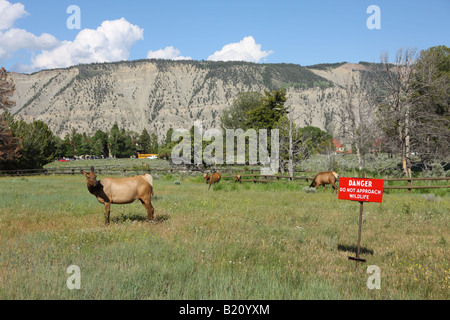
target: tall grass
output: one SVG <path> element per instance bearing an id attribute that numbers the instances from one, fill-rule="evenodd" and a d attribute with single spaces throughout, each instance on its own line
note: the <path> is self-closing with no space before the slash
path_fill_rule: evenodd
<path id="1" fill-rule="evenodd" d="M 448 194 L 437 196 L 401 193 L 385 194 L 383 204 L 365 204 L 362 240 L 363 255 L 368 261 L 367 265 L 378 265 L 381 270 L 381 290 L 369 290 L 366 285 L 368 275 L 364 264 L 357 270 L 347 257 L 354 254 L 357 238 L 359 203 L 338 200 L 329 190 L 307 193 L 302 190 L 304 186 L 283 183 L 257 184 L 222 181 L 210 189 L 199 178 L 173 174 L 154 181 L 156 195 L 152 200 L 157 218 L 153 223 L 145 222 L 146 212 L 139 202 L 123 206 L 113 205 L 111 212 L 112 224 L 105 228 L 103 222 L 103 208 L 87 190 L 83 176 L 46 176 L 27 178 L 0 178 L 0 299 L 448 299 L 449 285 L 448 245 L 450 200 Z M 81 290 L 69 290 L 66 285 L 68 265 L 78 265 L 81 270 Z"/>

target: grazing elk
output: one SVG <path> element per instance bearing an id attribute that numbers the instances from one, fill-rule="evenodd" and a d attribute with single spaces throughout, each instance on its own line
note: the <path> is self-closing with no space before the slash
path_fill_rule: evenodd
<path id="1" fill-rule="evenodd" d="M 219 182 L 221 178 L 221 175 L 217 172 L 213 172 L 215 173 L 212 173 L 209 179 L 209 188 L 207 189 L 210 189 L 211 185 L 215 185 L 214 184 Z"/>
<path id="2" fill-rule="evenodd" d="M 327 171 L 329 172 L 321 172 L 316 175 L 313 181 L 310 186 L 310 188 L 315 187 L 316 187 L 317 190 L 322 184 L 324 192 L 325 190 L 325 185 L 328 184 L 332 184 L 333 190 L 333 194 L 336 189 L 337 191 L 337 187 L 335 183 L 339 178 L 339 176 L 336 172 L 332 171 Z"/>
<path id="3" fill-rule="evenodd" d="M 119 178 L 103 178 L 99 182 L 92 166 L 91 168 L 91 172 L 87 173 L 83 170 L 80 171 L 87 178 L 87 187 L 90 193 L 97 197 L 98 202 L 105 205 L 105 225 L 110 224 L 110 204 L 126 204 L 134 202 L 138 198 L 147 211 L 147 221 L 153 221 L 154 217 L 154 209 L 151 203 L 151 197 L 153 194 L 153 179 L 151 175 L 146 174 L 133 177 Z"/>
<path id="4" fill-rule="evenodd" d="M 241 174 L 237 174 L 235 178 L 235 182 L 241 183 Z"/>

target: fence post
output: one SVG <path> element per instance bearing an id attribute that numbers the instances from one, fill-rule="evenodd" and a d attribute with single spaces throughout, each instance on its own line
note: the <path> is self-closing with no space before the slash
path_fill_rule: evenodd
<path id="1" fill-rule="evenodd" d="M 411 187 L 412 185 L 412 181 L 410 178 L 408 181 L 408 187 Z M 408 194 L 411 194 L 411 188 L 408 188 Z"/>

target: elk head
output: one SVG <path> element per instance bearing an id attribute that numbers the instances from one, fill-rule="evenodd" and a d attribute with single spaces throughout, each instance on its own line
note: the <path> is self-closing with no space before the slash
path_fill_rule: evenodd
<path id="1" fill-rule="evenodd" d="M 95 187 L 97 186 L 99 182 L 98 182 L 96 178 L 97 178 L 96 174 L 94 172 L 94 167 L 91 167 L 91 172 L 87 173 L 83 170 L 79 171 L 82 172 L 80 173 L 86 176 L 88 186 Z"/>

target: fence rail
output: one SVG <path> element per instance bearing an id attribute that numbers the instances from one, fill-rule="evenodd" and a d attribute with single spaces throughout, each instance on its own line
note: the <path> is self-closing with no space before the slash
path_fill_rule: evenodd
<path id="1" fill-rule="evenodd" d="M 87 170 L 89 166 L 78 166 L 76 167 L 53 168 L 39 169 L 22 169 L 4 170 L 0 170 L 0 176 L 10 176 L 33 175 L 39 175 L 57 174 L 55 175 L 63 174 L 78 174 L 82 169 Z M 112 165 L 106 165 L 108 166 L 95 167 L 95 172 L 144 172 L 169 172 L 173 173 L 178 172 L 202 172 L 207 170 L 188 167 L 155 168 L 123 168 Z M 261 169 L 245 169 L 221 168 L 220 171 L 223 172 L 238 172 L 259 173 Z"/>
<path id="2" fill-rule="evenodd" d="M 437 181 L 450 180 L 450 177 L 431 177 L 427 178 L 390 178 L 384 179 L 384 182 L 397 181 L 405 181 L 409 184 L 406 186 L 384 186 L 383 190 L 396 189 L 407 189 L 410 194 L 412 189 L 431 189 L 446 188 L 450 188 L 450 185 L 419 186 L 414 186 L 413 183 L 415 181 Z M 251 182 L 255 183 L 262 182 L 274 182 L 278 181 L 283 178 L 287 179 L 287 181 L 298 180 L 304 180 L 308 183 L 309 181 L 314 179 L 314 177 L 296 176 L 292 177 L 275 175 L 274 176 L 256 175 L 250 175 L 241 175 L 242 182 Z M 230 178 L 234 179 L 236 176 L 225 176 L 224 174 L 223 178 Z M 254 179 L 244 179 L 249 177 Z"/>
<path id="3" fill-rule="evenodd" d="M 223 172 L 241 173 L 241 182 L 266 183 L 277 182 L 288 182 L 295 183 L 294 180 L 303 180 L 307 183 L 315 178 L 312 176 L 304 176 L 300 174 L 311 173 L 311 171 L 295 172 L 293 177 L 285 175 L 267 175 L 255 174 L 260 172 L 260 169 L 238 169 L 228 168 L 219 170 Z M 119 174 L 124 176 L 130 173 L 156 173 L 160 172 L 169 173 L 184 173 L 188 172 L 193 173 L 201 173 L 202 170 L 184 167 L 172 168 L 119 168 L 112 166 L 103 166 L 95 168 L 98 174 Z M 0 177 L 9 176 L 26 176 L 49 175 L 78 175 L 83 167 L 79 167 L 53 168 L 41 169 L 0 170 Z M 450 177 L 430 177 L 428 178 L 390 178 L 384 179 L 385 184 L 391 182 L 407 182 L 407 186 L 393 186 L 385 185 L 383 190 L 396 189 L 406 189 L 410 194 L 413 189 L 427 189 L 450 188 L 450 185 L 434 185 L 422 186 L 412 185 L 416 181 L 449 181 Z M 222 175 L 222 179 L 235 179 L 236 175 Z"/>

